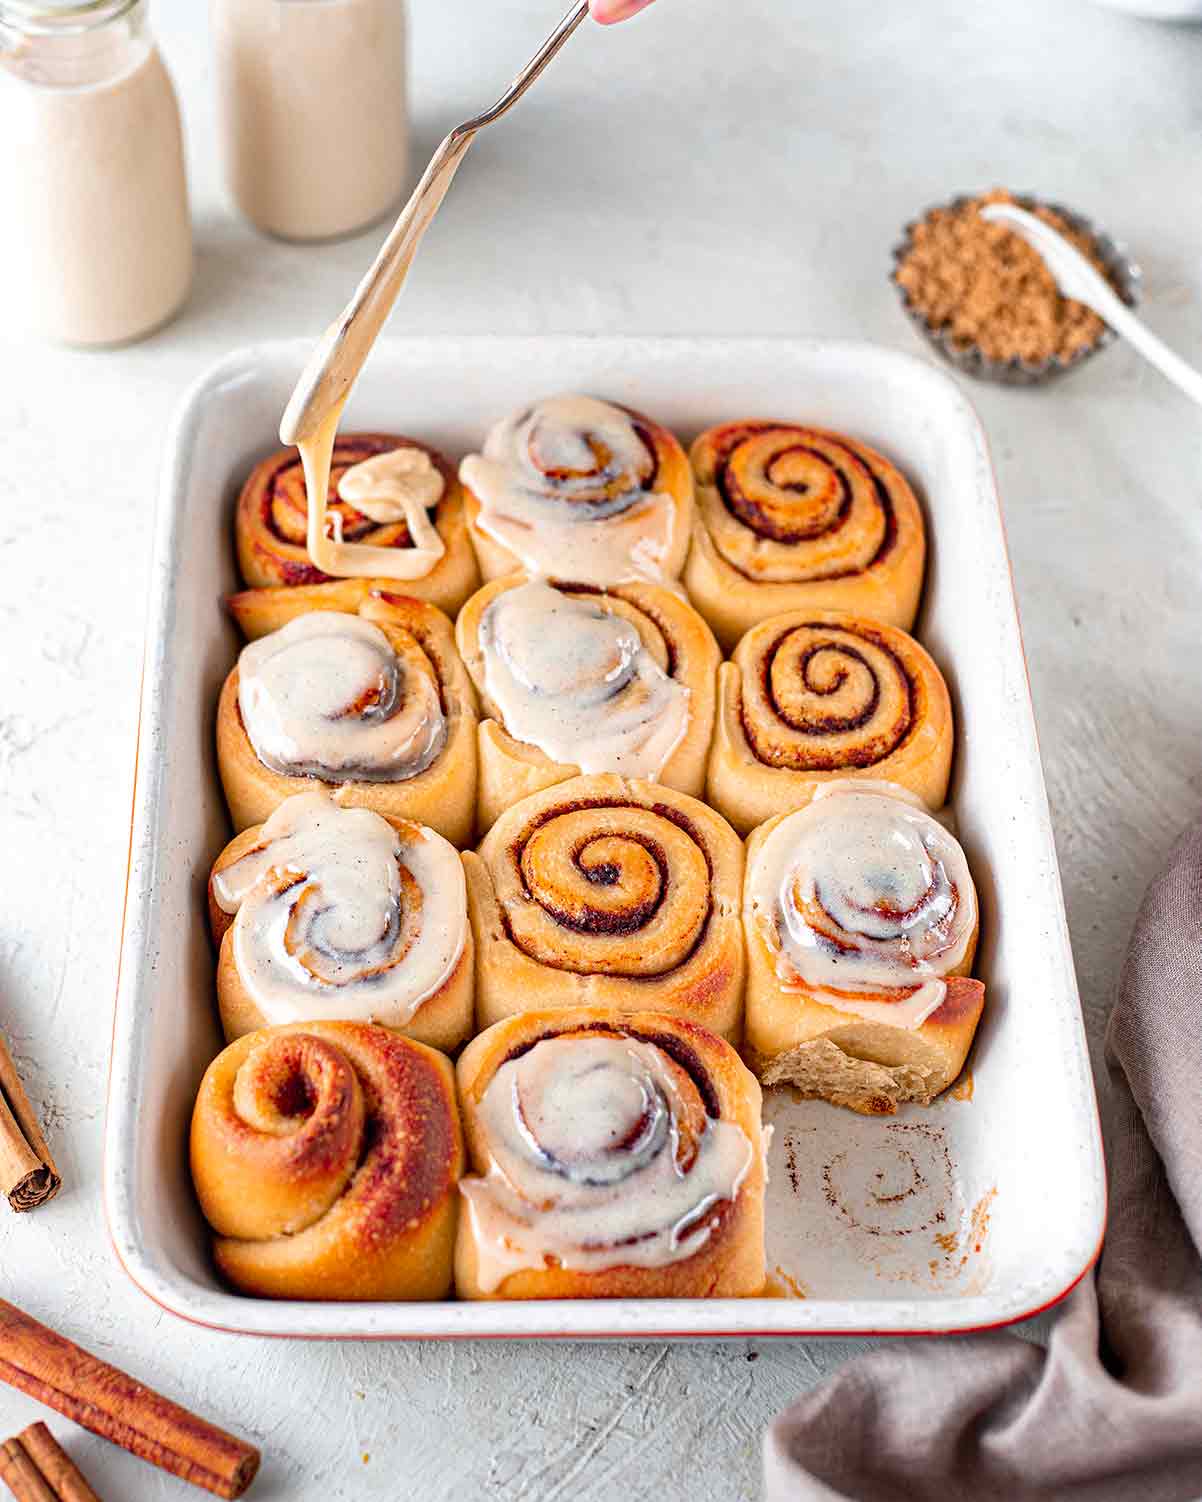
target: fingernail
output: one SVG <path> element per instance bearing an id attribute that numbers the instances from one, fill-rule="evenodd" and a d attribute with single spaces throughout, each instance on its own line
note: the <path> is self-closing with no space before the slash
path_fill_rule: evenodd
<path id="1" fill-rule="evenodd" d="M 652 0 L 592 0 L 592 14 L 594 19 L 602 24 L 613 24 L 627 19 L 647 7 Z"/>

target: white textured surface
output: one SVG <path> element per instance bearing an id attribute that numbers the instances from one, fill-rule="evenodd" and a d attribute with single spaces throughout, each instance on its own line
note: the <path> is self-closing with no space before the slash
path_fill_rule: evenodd
<path id="1" fill-rule="evenodd" d="M 319 330 L 341 303 L 378 236 L 314 250 L 260 242 L 225 210 L 214 163 L 203 3 L 177 0 L 158 17 L 190 130 L 200 273 L 187 314 L 155 340 L 121 353 L 81 354 L 44 348 L 13 333 L 21 291 L 5 281 L 0 359 L 4 464 L 0 479 L 0 789 L 6 906 L 0 925 L 0 1017 L 47 1117 L 69 1186 L 53 1207 L 23 1220 L 0 1215 L 0 1293 L 265 1446 L 264 1499 L 676 1497 L 705 1500 L 755 1495 L 759 1430 L 780 1404 L 847 1356 L 846 1343 L 669 1347 L 275 1345 L 202 1334 L 154 1312 L 112 1263 L 99 1213 L 99 1133 L 123 881 L 150 510 L 163 425 L 181 390 L 212 357 L 251 338 Z M 581 34 L 519 113 L 475 149 L 425 250 L 395 326 L 421 331 L 809 332 L 859 335 L 916 347 L 883 279 L 896 228 L 930 200 L 995 180 L 1061 197 L 1131 242 L 1147 272 L 1147 319 L 1202 364 L 1202 205 L 1197 196 L 1196 92 L 1202 33 L 1152 27 L 1069 0 L 1016 0 L 1002 8 L 929 0 L 890 9 L 862 0 L 826 7 L 794 0 L 662 0 L 646 17 L 610 33 Z M 1085 1006 L 1096 1042 L 1141 890 L 1202 793 L 1198 745 L 1202 666 L 1197 640 L 1202 432 L 1197 413 L 1125 350 L 1112 350 L 1061 387 L 1034 393 L 973 389 L 998 459 Z M 415 0 L 415 109 L 419 152 L 509 76 L 559 9 L 547 0 Z M 156 1499 L 194 1495 L 74 1430 L 70 1441 L 104 1495 Z M 34 1404 L 0 1389 L 0 1429 L 6 1434 L 38 1415 Z"/>

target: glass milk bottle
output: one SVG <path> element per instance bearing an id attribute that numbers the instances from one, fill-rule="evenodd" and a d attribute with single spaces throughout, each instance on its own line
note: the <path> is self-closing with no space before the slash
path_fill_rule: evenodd
<path id="1" fill-rule="evenodd" d="M 144 0 L 0 0 L 0 201 L 4 206 L 3 263 L 15 313 L 55 339 L 83 345 L 120 343 L 140 337 L 166 321 L 184 301 L 192 278 L 192 243 L 180 118 L 175 92 L 149 29 Z"/>
<path id="2" fill-rule="evenodd" d="M 405 0 L 212 0 L 220 127 L 228 185 L 239 210 L 259 229 L 291 240 L 319 240 L 347 234 L 381 218 L 400 198 L 407 171 Z"/>

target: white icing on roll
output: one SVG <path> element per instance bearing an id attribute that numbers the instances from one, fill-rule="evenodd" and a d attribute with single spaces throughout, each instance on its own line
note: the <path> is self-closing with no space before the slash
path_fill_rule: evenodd
<path id="1" fill-rule="evenodd" d="M 348 781 L 400 781 L 415 776 L 431 764 L 443 748 L 447 734 L 436 682 L 416 646 L 402 658 L 380 627 L 351 614 L 323 611 L 304 614 L 272 633 L 246 645 L 239 658 L 238 704 L 246 733 L 261 763 L 285 775 L 312 775 L 332 784 Z"/>
<path id="2" fill-rule="evenodd" d="M 404 1026 L 451 975 L 462 954 L 467 938 L 466 884 L 458 853 L 443 837 L 419 824 L 408 824 L 400 831 L 370 809 L 343 809 L 319 791 L 286 799 L 263 826 L 255 848 L 213 877 L 213 894 L 223 911 L 236 914 L 232 929 L 233 959 L 243 983 L 268 1024 L 317 1020 L 357 1020 Z"/>
<path id="3" fill-rule="evenodd" d="M 325 518 L 332 538 L 322 558 L 313 560 L 326 572 L 337 576 L 384 577 L 409 581 L 426 577 L 445 554 L 446 546 L 430 519 L 429 512 L 440 500 L 446 486 L 442 475 L 425 450 L 406 446 L 378 454 L 347 469 L 339 480 L 338 497 L 380 525 L 405 522 L 413 546 L 398 548 L 342 542 L 342 516 L 334 511 Z"/>
<path id="4" fill-rule="evenodd" d="M 688 729 L 690 691 L 660 668 L 632 622 L 592 601 L 566 596 L 539 579 L 500 593 L 482 614 L 479 630 L 485 691 L 509 735 L 535 746 L 556 762 L 578 765 L 585 774 L 609 772 L 656 781 Z"/>
<path id="5" fill-rule="evenodd" d="M 595 584 L 615 583 L 638 577 L 661 579 L 663 561 L 671 545 L 676 518 L 671 497 L 643 489 L 655 473 L 655 460 L 626 411 L 589 397 L 563 396 L 547 400 L 493 426 L 481 455 L 468 456 L 461 465 L 459 476 L 480 502 L 479 529 L 513 553 L 530 572 Z"/>
<path id="6" fill-rule="evenodd" d="M 699 1135 L 687 1118 L 697 1116 L 680 1097 L 679 1067 L 653 1045 L 636 1039 L 577 1036 L 545 1039 L 499 1068 L 479 1102 L 480 1123 L 490 1160 L 487 1176 L 461 1181 L 478 1248 L 480 1285 L 491 1292 L 513 1271 L 545 1266 L 549 1258 L 566 1268 L 595 1271 L 619 1265 L 662 1266 L 693 1256 L 707 1241 L 710 1227 L 701 1223 L 717 1202 L 733 1200 L 753 1161 L 753 1146 L 738 1124 L 706 1117 Z"/>
<path id="7" fill-rule="evenodd" d="M 313 434 L 299 443 L 307 490 L 307 550 L 312 564 L 333 577 L 381 577 L 407 581 L 426 577 L 445 553 L 445 545 L 426 512 L 442 498 L 444 479 L 428 454 L 416 447 L 403 447 L 379 454 L 345 470 L 338 487 L 339 498 L 383 526 L 405 520 L 412 546 L 407 548 L 342 541 L 342 517 L 328 508 L 328 489 L 338 421 L 345 395 Z"/>
<path id="8" fill-rule="evenodd" d="M 826 783 L 808 806 L 784 818 L 765 840 L 747 874 L 747 899 L 750 912 L 776 956 L 778 978 L 785 989 L 805 991 L 825 1004 L 871 1020 L 916 1029 L 941 1005 L 946 993 L 945 977 L 962 963 L 976 929 L 978 900 L 963 850 L 953 836 L 902 791 L 887 784 L 845 781 Z"/>

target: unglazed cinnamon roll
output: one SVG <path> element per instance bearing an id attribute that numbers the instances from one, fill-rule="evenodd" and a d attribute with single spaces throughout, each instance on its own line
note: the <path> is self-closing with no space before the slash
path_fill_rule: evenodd
<path id="1" fill-rule="evenodd" d="M 349 1022 L 306 1022 L 250 1033 L 227 1047 L 209 1067 L 200 1086 L 191 1126 L 191 1168 L 201 1208 L 215 1234 L 213 1253 L 219 1270 L 238 1291 L 258 1297 L 330 1300 L 427 1300 L 445 1297 L 450 1287 L 463 1151 L 452 1066 L 442 1054 L 379 1027 Z"/>
<path id="2" fill-rule="evenodd" d="M 531 1007 L 608 1006 L 621 1013 L 652 1009 L 688 1018 L 728 1038 L 738 1038 L 742 1018 L 744 960 L 738 901 L 743 879 L 743 849 L 733 829 L 711 809 L 675 789 L 606 774 L 575 778 L 534 794 L 500 816 L 481 844 L 479 854 L 464 853 L 472 929 L 476 939 L 476 1019 L 480 1028 Z"/>
<path id="3" fill-rule="evenodd" d="M 463 1206 L 455 1260 L 457 1292 L 463 1298 L 722 1297 L 758 1295 L 764 1283 L 763 1205 L 764 1173 L 759 1087 L 729 1045 L 703 1028 L 664 1014 L 644 1012 L 622 1015 L 598 1007 L 575 1010 L 528 1012 L 498 1024 L 476 1038 L 459 1059 L 458 1078 L 472 1174 L 461 1182 Z"/>
<path id="4" fill-rule="evenodd" d="M 906 791 L 886 783 L 840 781 L 825 784 L 806 808 L 768 820 L 748 841 L 744 902 L 749 961 L 745 1053 L 765 1084 L 788 1083 L 804 1092 L 871 1115 L 892 1113 L 900 1100 L 928 1103 L 959 1076 L 983 1008 L 984 987 L 969 978 L 979 930 L 976 891 L 963 850 L 953 836 Z"/>
<path id="5" fill-rule="evenodd" d="M 908 629 L 918 612 L 926 545 L 922 514 L 911 487 L 897 469 L 873 449 L 839 434 L 792 424 L 744 421 L 723 424 L 702 434 L 691 447 L 697 504 L 693 543 L 684 579 L 692 600 L 711 625 L 722 647 L 729 652 L 746 631 L 769 617 L 791 610 L 843 609 Z"/>
<path id="6" fill-rule="evenodd" d="M 672 590 L 643 582 L 600 588 L 512 576 L 488 584 L 467 602 L 455 626 L 459 650 L 481 696 L 484 717 L 479 728 L 478 834 L 485 833 L 505 809 L 529 794 L 583 773 L 611 772 L 663 783 L 695 796 L 702 794 L 713 723 L 719 651 L 710 631 L 697 613 Z"/>
<path id="7" fill-rule="evenodd" d="M 340 434 L 335 445 L 330 479 L 328 525 L 334 542 L 356 544 L 355 566 L 342 571 L 364 573 L 363 562 L 371 563 L 372 582 L 432 603 L 453 616 L 480 580 L 464 517 L 462 489 L 449 462 L 435 450 L 412 439 L 387 433 Z M 306 546 L 308 510 L 305 482 L 297 450 L 283 449 L 257 463 L 243 487 L 237 505 L 235 531 L 239 564 L 245 583 L 255 589 L 305 586 L 310 592 L 310 609 L 328 593 L 347 609 L 347 592 L 312 562 Z M 380 550 L 375 555 L 358 551 L 365 548 Z"/>
<path id="8" fill-rule="evenodd" d="M 286 799 L 265 822 L 238 835 L 216 859 L 209 881 L 209 917 L 218 948 L 217 993 L 227 1041 L 268 1025 L 321 1019 L 375 1022 L 448 1052 L 459 1046 L 472 1032 L 474 993 L 474 948 L 467 916 L 464 872 L 455 847 L 428 827 L 358 808 L 343 808 L 320 790 Z"/>
<path id="9" fill-rule="evenodd" d="M 283 627 L 246 645 L 223 687 L 218 707 L 217 744 L 219 767 L 233 822 L 239 830 L 262 823 L 283 800 L 317 784 L 325 784 L 336 802 L 427 824 L 458 846 L 469 842 L 473 829 L 477 756 L 475 692 L 456 651 L 452 625 L 436 607 L 401 595 L 373 591 L 355 613 L 299 610 Z"/>
<path id="10" fill-rule="evenodd" d="M 469 527 L 483 576 L 488 581 L 522 568 L 531 573 L 604 585 L 636 579 L 671 580 L 679 575 L 689 546 L 693 507 L 693 481 L 686 455 L 672 434 L 642 414 L 589 397 L 559 396 L 536 404 L 494 425 L 480 454 L 467 457 L 460 466 Z"/>
<path id="11" fill-rule="evenodd" d="M 719 675 L 719 707 L 707 778 L 708 800 L 744 835 L 776 813 L 803 805 L 821 784 L 834 778 L 868 777 L 895 782 L 917 794 L 929 808 L 938 809 L 946 799 L 954 737 L 951 701 L 941 673 L 926 651 L 902 630 L 838 611 L 800 611 L 772 618 L 747 633 Z"/>

